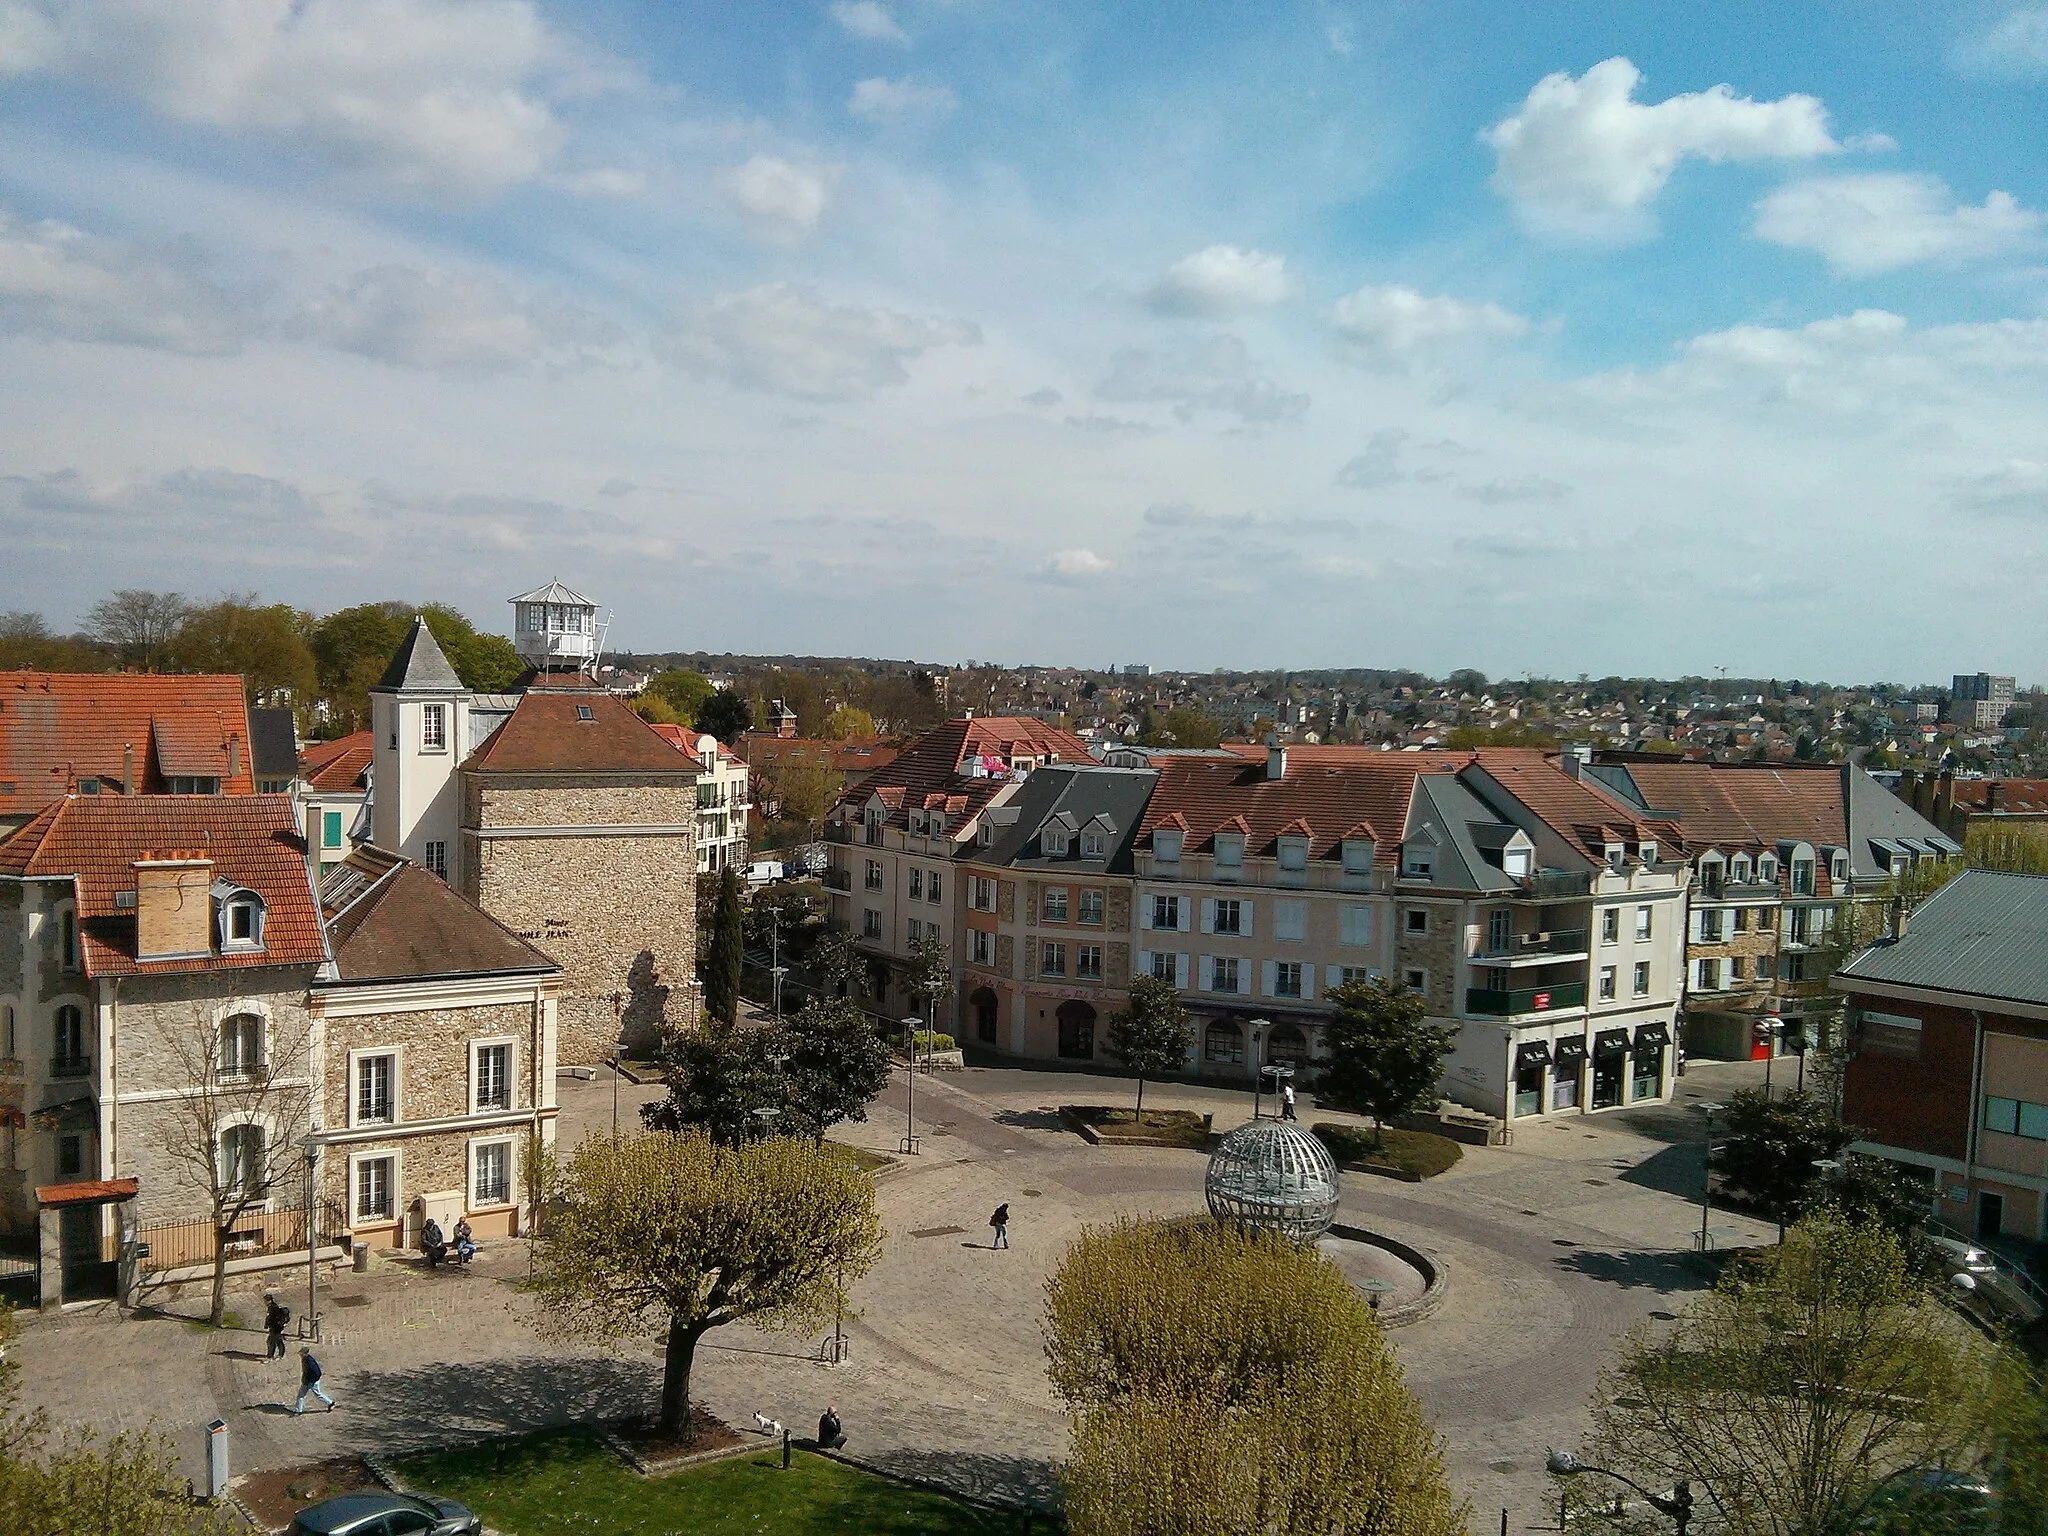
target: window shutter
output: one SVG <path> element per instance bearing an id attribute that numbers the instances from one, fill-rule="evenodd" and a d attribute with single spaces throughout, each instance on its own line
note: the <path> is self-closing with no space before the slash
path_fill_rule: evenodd
<path id="1" fill-rule="evenodd" d="M 1215 932 L 1216 904 L 1214 898 L 1203 898 L 1201 908 L 1201 931 L 1205 933 L 1211 933 Z"/>
<path id="2" fill-rule="evenodd" d="M 1301 976 L 1302 996 L 1304 1000 L 1311 1000 L 1316 996 L 1315 977 L 1315 969 L 1313 965 L 1303 964 L 1301 968 Z"/>
<path id="3" fill-rule="evenodd" d="M 1152 904 L 1148 898 L 1141 896 L 1139 903 L 1140 912 L 1139 913 L 1141 930 L 1149 930 L 1153 927 L 1152 910 Z"/>
<path id="4" fill-rule="evenodd" d="M 1343 967 L 1339 965 L 1327 965 L 1325 969 L 1324 984 L 1326 992 L 1334 990 L 1342 985 Z"/>
<path id="5" fill-rule="evenodd" d="M 1215 977 L 1214 956 L 1204 955 L 1200 957 L 1200 968 L 1199 975 L 1201 989 L 1214 991 Z"/>
<path id="6" fill-rule="evenodd" d="M 1261 962 L 1261 979 L 1263 996 L 1271 997 L 1276 995 L 1277 979 L 1277 962 L 1269 959 Z"/>
<path id="7" fill-rule="evenodd" d="M 1249 899 L 1241 901 L 1240 932 L 1243 937 L 1248 939 L 1255 936 L 1256 928 L 1254 917 L 1254 903 Z"/>
<path id="8" fill-rule="evenodd" d="M 1138 953 L 1137 960 L 1138 967 L 1137 974 L 1141 976 L 1150 976 L 1152 972 L 1152 953 L 1148 950 L 1141 949 Z"/>
<path id="9" fill-rule="evenodd" d="M 1186 953 L 1178 953 L 1175 958 L 1175 984 L 1185 989 L 1191 985 L 1191 956 Z"/>

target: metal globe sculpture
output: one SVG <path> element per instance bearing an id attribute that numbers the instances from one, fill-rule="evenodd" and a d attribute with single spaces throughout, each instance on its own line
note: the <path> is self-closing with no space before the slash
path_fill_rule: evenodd
<path id="1" fill-rule="evenodd" d="M 1301 1244 L 1313 1243 L 1330 1228 L 1338 1203 L 1338 1172 L 1332 1157 L 1317 1138 L 1290 1122 L 1261 1119 L 1225 1134 L 1209 1161 L 1204 1184 L 1208 1209 L 1218 1221 L 1275 1233 Z"/>

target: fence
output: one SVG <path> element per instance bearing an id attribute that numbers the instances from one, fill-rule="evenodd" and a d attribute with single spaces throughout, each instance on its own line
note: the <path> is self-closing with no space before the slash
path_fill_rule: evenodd
<path id="1" fill-rule="evenodd" d="M 141 1226 L 136 1232 L 139 1270 L 145 1274 L 214 1263 L 216 1227 L 209 1218 L 192 1221 Z M 304 1252 L 308 1241 L 307 1209 L 293 1206 L 247 1211 L 237 1218 L 229 1239 L 227 1256 L 231 1260 Z M 315 1209 L 314 1234 L 321 1244 L 337 1244 L 346 1241 L 347 1225 L 345 1214 L 337 1202 L 327 1201 Z M 108 1237 L 106 1258 L 113 1259 L 115 1239 Z"/>

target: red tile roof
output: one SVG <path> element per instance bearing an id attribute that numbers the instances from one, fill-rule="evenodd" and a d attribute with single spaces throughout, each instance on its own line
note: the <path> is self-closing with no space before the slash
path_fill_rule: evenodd
<path id="1" fill-rule="evenodd" d="M 2048 780 L 2036 779 L 1971 780 L 1952 779 L 1955 807 L 1976 814 L 2008 814 L 2016 816 L 2048 817 Z M 1998 806 L 1995 813 L 1991 810 L 1989 796 L 1994 783 L 1997 787 Z"/>
<path id="2" fill-rule="evenodd" d="M 1308 828 L 1310 858 L 1338 857 L 1347 836 L 1373 839 L 1377 864 L 1396 864 L 1417 775 L 1455 772 L 1471 761 L 1470 753 L 1388 752 L 1348 748 L 1289 748 L 1285 778 L 1268 779 L 1265 748 L 1232 748 L 1241 758 L 1163 757 L 1154 762 L 1160 774 L 1140 829 L 1140 846 L 1150 848 L 1149 835 L 1164 825 L 1185 827 L 1188 852 L 1211 850 L 1217 830 L 1245 830 L 1247 857 L 1271 856 L 1282 831 Z"/>
<path id="3" fill-rule="evenodd" d="M 307 744 L 300 754 L 300 771 L 312 789 L 325 792 L 346 792 L 365 788 L 365 776 L 373 758 L 373 734 L 365 729 L 331 741 Z"/>
<path id="4" fill-rule="evenodd" d="M 694 774 L 697 766 L 618 697 L 601 691 L 566 692 L 531 690 L 523 694 L 511 715 L 462 766 L 469 771 L 510 774 L 601 773 Z"/>
<path id="5" fill-rule="evenodd" d="M 1010 781 L 1005 776 L 975 776 L 969 768 L 977 762 L 1006 769 L 1021 757 L 1040 767 L 1053 762 L 1086 766 L 1093 763 L 1085 741 L 1029 717 L 997 717 L 951 720 L 913 739 L 888 765 L 869 776 L 841 802 L 841 808 L 856 808 L 878 794 L 889 809 L 892 823 L 906 823 L 910 810 L 943 810 L 950 821 L 978 810 Z"/>
<path id="6" fill-rule="evenodd" d="M 56 802 L 0 843 L 0 874 L 74 880 L 84 965 L 88 975 L 226 970 L 285 965 L 317 965 L 326 959 L 320 917 L 290 799 L 284 796 L 73 796 Z M 199 850 L 212 861 L 214 877 L 257 892 L 265 903 L 264 948 L 259 952 L 137 962 L 135 910 L 117 904 L 117 894 L 136 890 L 135 860 L 169 850 Z"/>
<path id="7" fill-rule="evenodd" d="M 738 761 L 732 751 L 710 734 L 679 725 L 652 722 L 652 729 L 678 751 L 694 762 L 698 761 L 697 748 L 699 742 L 709 740 L 713 743 L 717 756 L 728 763 Z"/>
<path id="8" fill-rule="evenodd" d="M 0 671 L 0 818 L 27 816 L 74 789 L 82 779 L 119 789 L 131 748 L 137 793 L 161 793 L 171 775 L 221 777 L 223 794 L 254 795 L 255 787 L 247 711 L 240 678 L 227 675 L 67 674 Z M 238 771 L 229 775 L 230 739 L 237 741 Z"/>
<path id="9" fill-rule="evenodd" d="M 901 739 L 879 736 L 857 736 L 835 741 L 798 737 L 784 737 L 764 732 L 747 734 L 739 743 L 739 756 L 753 767 L 771 769 L 785 759 L 822 761 L 834 771 L 861 780 L 892 764 L 904 745 Z"/>
<path id="10" fill-rule="evenodd" d="M 1781 840 L 1805 841 L 1817 845 L 1847 846 L 1847 822 L 1842 769 L 1829 765 L 1803 767 L 1630 759 L 1625 766 L 1647 802 L 1656 809 L 1676 814 L 1692 847 L 1726 850 L 1773 848 Z"/>
<path id="11" fill-rule="evenodd" d="M 1637 815 L 1624 805 L 1566 773 L 1554 757 L 1536 748 L 1491 748 L 1474 753 L 1475 765 L 1566 840 L 1574 844 L 1596 863 L 1604 860 L 1607 842 L 1638 843 L 1645 841 L 1657 843 L 1659 856 L 1682 854 L 1686 841 L 1680 825 L 1672 820 Z"/>

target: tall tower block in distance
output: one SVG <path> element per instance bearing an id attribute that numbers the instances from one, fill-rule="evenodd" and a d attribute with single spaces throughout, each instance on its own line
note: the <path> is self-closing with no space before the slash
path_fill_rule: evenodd
<path id="1" fill-rule="evenodd" d="M 556 581 L 509 599 L 515 609 L 514 642 L 516 653 L 539 672 L 573 672 L 594 670 L 602 647 L 602 637 L 596 616 L 596 605 Z"/>

